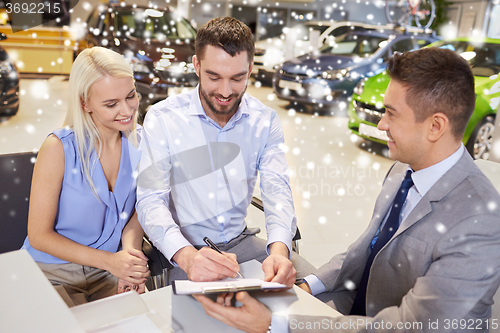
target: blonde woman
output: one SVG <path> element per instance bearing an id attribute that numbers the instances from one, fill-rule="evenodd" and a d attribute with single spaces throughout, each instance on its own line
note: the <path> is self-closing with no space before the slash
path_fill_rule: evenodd
<path id="1" fill-rule="evenodd" d="M 135 119 L 138 102 L 132 69 L 122 56 L 115 52 L 99 47 L 83 50 L 74 62 L 69 78 L 69 104 L 64 127 L 55 131 L 48 136 L 40 149 L 34 169 L 31 189 L 28 224 L 28 235 L 23 246 L 31 255 L 68 305 L 73 306 L 132 289 L 143 292 L 145 279 L 149 274 L 147 259 L 141 250 L 143 232 L 134 209 L 136 198 L 135 172 L 140 156 L 137 146 L 137 137 Z"/>

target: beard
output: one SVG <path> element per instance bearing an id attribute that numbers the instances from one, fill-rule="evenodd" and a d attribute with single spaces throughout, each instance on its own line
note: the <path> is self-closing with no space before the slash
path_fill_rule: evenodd
<path id="1" fill-rule="evenodd" d="M 233 100 L 232 104 L 226 106 L 222 106 L 218 105 L 218 109 L 215 104 L 209 99 L 212 97 L 217 98 L 214 93 L 208 93 L 204 91 L 200 81 L 199 86 L 199 90 L 204 100 L 212 112 L 217 115 L 228 115 L 232 114 L 236 112 L 241 102 L 243 96 L 246 90 L 246 85 L 244 90 L 239 94 L 234 93 L 227 97 Z M 225 99 L 221 94 L 217 96 Z"/>

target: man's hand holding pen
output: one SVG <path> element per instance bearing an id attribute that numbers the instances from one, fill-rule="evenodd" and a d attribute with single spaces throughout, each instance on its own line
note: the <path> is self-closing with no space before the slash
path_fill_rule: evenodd
<path id="1" fill-rule="evenodd" d="M 207 245 L 210 248 L 214 250 L 220 254 L 223 254 L 223 252 L 218 248 L 216 244 L 211 241 L 208 237 L 204 237 L 204 241 Z M 238 270 L 237 275 L 241 278 L 243 278 L 243 276 Z M 236 254 L 235 257 L 236 259 Z"/>
<path id="2" fill-rule="evenodd" d="M 220 253 L 208 247 L 204 247 L 198 250 L 190 246 L 188 246 L 181 249 L 174 255 L 173 260 L 186 272 L 189 280 L 203 282 L 220 280 L 227 277 L 235 278 L 238 277 L 239 267 L 236 255 L 231 253 Z"/>

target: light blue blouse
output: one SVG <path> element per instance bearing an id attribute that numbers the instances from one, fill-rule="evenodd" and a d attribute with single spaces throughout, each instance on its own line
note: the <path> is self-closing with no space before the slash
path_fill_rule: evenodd
<path id="1" fill-rule="evenodd" d="M 137 174 L 136 170 L 140 157 L 140 152 L 122 134 L 122 150 L 119 171 L 113 192 L 108 191 L 108 183 L 95 150 L 91 158 L 93 169 L 92 178 L 98 193 L 100 201 L 94 195 L 86 179 L 81 166 L 74 133 L 71 129 L 63 128 L 53 132 L 63 143 L 65 155 L 65 168 L 57 213 L 54 226 L 56 232 L 78 243 L 94 248 L 115 253 L 119 249 L 122 231 L 134 210 L 136 198 L 136 180 Z M 27 249 L 35 261 L 44 263 L 55 264 L 67 263 L 68 262 L 34 249 L 26 238 L 22 248 Z"/>

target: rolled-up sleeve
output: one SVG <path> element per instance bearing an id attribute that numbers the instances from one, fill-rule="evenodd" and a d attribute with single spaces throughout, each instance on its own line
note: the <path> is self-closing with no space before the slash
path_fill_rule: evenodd
<path id="1" fill-rule="evenodd" d="M 265 210 L 265 215 L 267 234 L 267 250 L 269 254 L 269 245 L 278 241 L 283 242 L 288 248 L 291 254 L 291 243 L 296 231 L 296 220 L 291 189 L 289 181 L 288 170 L 288 166 L 283 148 L 284 146 L 284 135 L 281 123 L 275 111 L 271 113 L 271 120 L 269 126 L 269 132 L 266 143 L 260 156 L 258 165 L 258 169 L 260 173 L 260 186 L 262 198 Z"/>
<path id="2" fill-rule="evenodd" d="M 182 234 L 178 226 L 173 219 L 169 209 L 171 189 L 170 182 L 171 165 L 170 152 L 167 139 L 168 133 L 162 120 L 162 115 L 153 107 L 148 113 L 144 122 L 140 147 L 142 152 L 137 183 L 137 201 L 136 206 L 139 222 L 153 244 L 174 264 L 171 260 L 174 254 L 183 247 L 191 245 Z"/>

